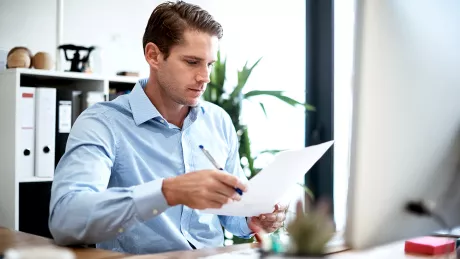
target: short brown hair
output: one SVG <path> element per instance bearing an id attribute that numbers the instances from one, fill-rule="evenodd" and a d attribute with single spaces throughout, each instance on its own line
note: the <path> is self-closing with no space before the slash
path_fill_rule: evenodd
<path id="1" fill-rule="evenodd" d="M 172 46 L 181 42 L 185 30 L 190 29 L 208 33 L 221 39 L 223 35 L 223 30 L 221 25 L 206 11 L 199 6 L 181 1 L 174 2 L 168 1 L 157 6 L 152 13 L 146 27 L 143 39 L 143 45 L 144 53 L 147 43 L 151 42 L 157 45 L 160 50 L 165 56 L 166 59 L 169 55 L 169 51 Z"/>

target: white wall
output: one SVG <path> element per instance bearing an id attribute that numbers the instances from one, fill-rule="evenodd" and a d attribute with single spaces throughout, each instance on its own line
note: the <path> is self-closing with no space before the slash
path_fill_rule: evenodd
<path id="1" fill-rule="evenodd" d="M 63 42 L 68 43 L 85 46 L 90 46 L 94 45 L 100 48 L 102 56 L 103 68 L 103 72 L 112 75 L 121 70 L 134 71 L 141 72 L 143 76 L 148 76 L 148 67 L 145 62 L 143 55 L 142 44 L 142 36 L 147 22 L 152 10 L 156 6 L 158 1 L 138 0 L 134 1 L 120 0 L 64 0 L 64 25 Z"/>
<path id="2" fill-rule="evenodd" d="M 16 46 L 27 46 L 34 54 L 39 51 L 45 51 L 51 53 L 54 58 L 56 35 L 56 9 L 55 0 L 0 0 L 0 49 L 7 51 Z"/>

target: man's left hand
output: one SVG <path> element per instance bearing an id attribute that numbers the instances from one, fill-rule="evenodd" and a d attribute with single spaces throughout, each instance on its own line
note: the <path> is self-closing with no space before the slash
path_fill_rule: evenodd
<path id="1" fill-rule="evenodd" d="M 273 213 L 263 214 L 262 214 L 257 217 L 252 217 L 248 219 L 248 224 L 251 225 L 255 225 L 263 229 L 266 233 L 271 233 L 275 231 L 282 226 L 286 217 L 286 213 L 287 207 L 286 205 L 277 204 Z"/>

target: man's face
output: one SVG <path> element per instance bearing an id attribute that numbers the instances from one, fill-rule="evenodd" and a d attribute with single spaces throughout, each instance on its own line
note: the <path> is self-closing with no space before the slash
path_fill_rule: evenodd
<path id="1" fill-rule="evenodd" d="M 186 30 L 183 35 L 183 43 L 173 46 L 170 50 L 170 54 L 166 60 L 164 60 L 162 54 L 158 63 L 157 76 L 159 85 L 169 98 L 176 103 L 187 106 L 196 106 L 201 96 L 206 89 L 206 84 L 210 81 L 209 77 L 213 64 L 217 58 L 218 38 L 202 32 Z"/>

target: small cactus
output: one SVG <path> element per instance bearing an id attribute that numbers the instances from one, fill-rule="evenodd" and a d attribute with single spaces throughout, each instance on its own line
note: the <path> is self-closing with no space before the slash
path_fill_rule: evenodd
<path id="1" fill-rule="evenodd" d="M 334 223 L 333 222 L 328 215 L 329 211 L 329 204 L 321 200 L 316 207 L 305 213 L 302 208 L 302 203 L 299 201 L 296 208 L 296 218 L 287 225 L 287 231 L 290 237 L 290 246 L 288 250 L 289 254 L 320 257 L 324 255 L 326 245 L 333 236 L 335 231 Z"/>

